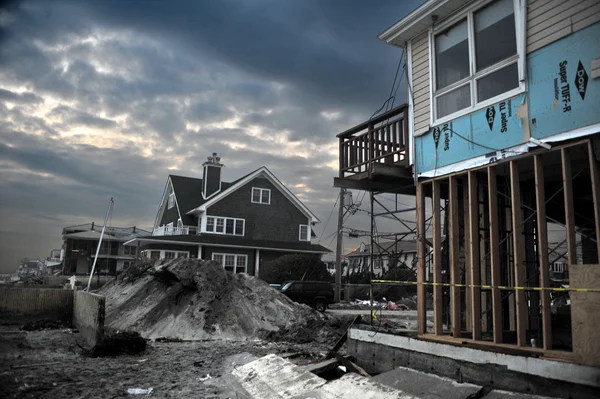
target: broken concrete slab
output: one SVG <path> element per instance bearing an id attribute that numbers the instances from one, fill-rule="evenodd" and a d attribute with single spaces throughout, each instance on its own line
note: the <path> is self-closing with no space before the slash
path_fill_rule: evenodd
<path id="1" fill-rule="evenodd" d="M 325 380 L 276 355 L 272 354 L 258 359 L 235 369 L 232 373 L 238 380 L 241 385 L 253 398 L 270 399 L 292 398 L 307 392 L 317 389 L 325 384 Z"/>
<path id="2" fill-rule="evenodd" d="M 505 391 L 499 390 L 494 390 L 489 393 L 482 398 L 485 399 L 554 399 L 546 396 L 541 396 L 525 394 Z"/>
<path id="3" fill-rule="evenodd" d="M 420 399 L 419 397 L 385 385 L 377 382 L 370 378 L 364 377 L 354 373 L 349 373 L 336 380 L 331 381 L 317 389 L 294 397 L 294 399 L 390 399 Z"/>
<path id="4" fill-rule="evenodd" d="M 398 389 L 404 392 L 418 396 L 427 399 L 436 399 L 442 397 L 448 399 L 466 399 L 478 393 L 483 387 L 467 383 L 458 383 L 453 380 L 403 367 L 399 367 L 393 370 L 377 375 L 373 379 L 387 386 Z"/>

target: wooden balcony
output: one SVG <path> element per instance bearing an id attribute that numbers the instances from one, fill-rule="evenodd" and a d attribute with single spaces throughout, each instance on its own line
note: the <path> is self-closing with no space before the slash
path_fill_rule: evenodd
<path id="1" fill-rule="evenodd" d="M 334 186 L 339 187 L 371 191 L 394 192 L 409 194 L 414 194 L 415 188 L 411 169 L 408 158 L 409 145 L 408 140 L 408 106 L 404 104 L 372 119 L 337 135 L 339 139 L 339 177 L 334 179 Z"/>

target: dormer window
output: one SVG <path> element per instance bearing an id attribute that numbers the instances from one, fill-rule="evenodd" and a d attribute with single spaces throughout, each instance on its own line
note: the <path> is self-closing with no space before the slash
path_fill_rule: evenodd
<path id="1" fill-rule="evenodd" d="M 519 54 L 517 21 L 521 20 L 520 12 L 515 13 L 515 0 L 498 0 L 486 3 L 483 7 L 470 9 L 466 14 L 458 15 L 459 19 L 450 19 L 447 24 L 435 29 L 432 37 L 433 59 L 432 65 L 433 93 L 432 106 L 434 123 L 438 124 L 492 104 L 517 94 L 524 89 L 519 72 L 519 63 L 523 61 Z"/>
<path id="2" fill-rule="evenodd" d="M 302 241 L 310 241 L 310 230 L 308 225 L 300 225 L 299 228 L 299 240 Z"/>
<path id="3" fill-rule="evenodd" d="M 168 197 L 168 201 L 167 208 L 170 209 L 174 207 L 175 202 L 174 193 L 170 193 Z"/>
<path id="4" fill-rule="evenodd" d="M 259 188 L 253 187 L 252 190 L 252 195 L 251 202 L 253 203 L 266 204 L 270 204 L 270 196 L 271 190 L 269 189 Z"/>

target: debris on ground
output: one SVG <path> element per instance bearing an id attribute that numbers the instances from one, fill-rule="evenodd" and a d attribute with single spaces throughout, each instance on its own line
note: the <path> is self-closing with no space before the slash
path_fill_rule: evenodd
<path id="1" fill-rule="evenodd" d="M 116 330 L 108 328 L 105 332 L 101 342 L 94 347 L 89 351 L 84 350 L 84 354 L 90 357 L 99 357 L 116 356 L 124 354 L 134 355 L 143 352 L 146 348 L 146 341 L 138 332 L 127 330 Z"/>
<path id="2" fill-rule="evenodd" d="M 151 387 L 149 388 L 129 388 L 127 391 L 128 394 L 133 395 L 145 395 L 147 396 L 153 393 L 153 388 Z"/>
<path id="3" fill-rule="evenodd" d="M 21 325 L 21 330 L 26 331 L 35 331 L 53 329 L 62 329 L 71 327 L 68 323 L 58 320 L 41 319 L 43 320 L 39 320 L 26 323 L 22 326 Z"/>
<path id="4" fill-rule="evenodd" d="M 345 331 L 352 318 L 348 317 L 347 321 L 320 313 L 309 307 L 292 301 L 280 292 L 271 288 L 267 283 L 247 274 L 233 274 L 226 271 L 217 262 L 180 258 L 169 262 L 158 261 L 151 266 L 145 263 L 106 284 L 98 292 L 106 297 L 106 326 L 116 329 L 131 329 L 139 332 L 146 339 L 157 339 L 165 336 L 169 340 L 196 340 L 221 338 L 230 339 L 262 339 L 300 343 L 312 341 L 319 343 L 335 342 Z"/>

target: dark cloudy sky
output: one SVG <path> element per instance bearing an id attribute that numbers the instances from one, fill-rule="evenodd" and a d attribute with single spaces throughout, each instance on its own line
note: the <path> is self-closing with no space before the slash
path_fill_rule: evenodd
<path id="1" fill-rule="evenodd" d="M 223 180 L 232 180 L 263 165 L 269 168 L 322 219 L 316 230 L 324 245 L 336 246 L 331 240 L 335 227 L 336 213 L 324 229 L 338 191 L 332 187 L 337 168 L 336 134 L 369 118 L 388 96 L 401 51 L 379 41 L 375 36 L 419 5 L 423 0 L 285 0 L 136 0 L 33 0 L 0 3 L 0 120 L 0 272 L 13 272 L 22 257 L 45 257 L 61 244 L 61 230 L 64 226 L 94 221 L 102 223 L 110 196 L 116 199 L 111 225 L 151 228 L 168 173 L 201 177 L 201 164 L 211 152 L 218 152 L 226 166 Z M 366 217 L 356 215 L 347 222 L 351 227 L 369 229 Z M 401 87 L 396 105 L 404 101 L 405 90 Z"/>

